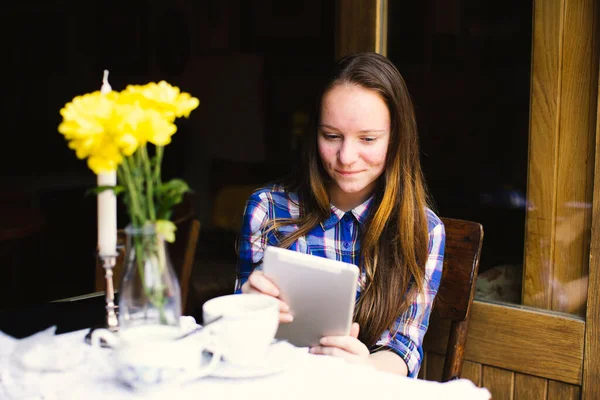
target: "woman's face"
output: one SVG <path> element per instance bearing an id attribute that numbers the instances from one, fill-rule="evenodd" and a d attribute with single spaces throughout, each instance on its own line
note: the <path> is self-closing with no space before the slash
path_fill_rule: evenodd
<path id="1" fill-rule="evenodd" d="M 362 203 L 372 194 L 377 180 L 384 171 L 390 134 L 390 115 L 386 104 L 379 94 L 372 90 L 349 84 L 339 84 L 332 87 L 323 97 L 320 124 L 318 128 L 318 150 L 323 166 L 333 182 L 327 189 L 332 203 L 342 210 L 347 211 Z"/>

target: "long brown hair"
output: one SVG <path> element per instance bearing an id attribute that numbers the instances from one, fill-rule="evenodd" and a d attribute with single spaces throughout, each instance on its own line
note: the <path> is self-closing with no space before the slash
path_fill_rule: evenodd
<path id="1" fill-rule="evenodd" d="M 385 329 L 390 329 L 399 315 L 408 309 L 409 305 L 424 288 L 425 267 L 428 251 L 427 194 L 420 164 L 418 137 L 414 109 L 404 81 L 397 69 L 387 58 L 376 53 L 359 53 L 344 57 L 336 64 L 319 97 L 317 113 L 320 119 L 322 97 L 334 86 L 340 84 L 351 84 L 375 91 L 386 102 L 390 115 L 390 138 L 387 153 L 385 171 L 378 180 L 369 214 L 360 233 L 360 267 L 367 277 L 355 310 L 355 319 L 361 326 L 359 339 L 368 346 L 373 346 Z M 280 247 L 288 247 L 331 215 L 330 202 L 325 183 L 330 179 L 324 170 L 317 149 L 317 131 L 316 127 L 304 139 L 303 158 L 300 171 L 285 183 L 286 190 L 298 192 L 300 200 L 300 218 L 296 220 L 269 220 L 265 233 L 278 230 L 282 225 L 297 224 L 298 229 L 281 240 Z"/>

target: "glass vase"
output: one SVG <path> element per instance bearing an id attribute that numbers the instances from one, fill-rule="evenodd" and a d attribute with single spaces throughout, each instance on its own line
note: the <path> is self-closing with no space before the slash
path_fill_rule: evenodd
<path id="1" fill-rule="evenodd" d="M 173 269 L 165 242 L 161 235 L 157 235 L 153 225 L 148 225 L 142 228 L 136 228 L 130 225 L 125 230 L 127 241 L 125 259 L 125 271 L 119 292 L 119 329 L 123 330 L 132 327 L 143 325 L 164 325 L 179 326 L 181 311 L 181 298 L 179 282 Z"/>

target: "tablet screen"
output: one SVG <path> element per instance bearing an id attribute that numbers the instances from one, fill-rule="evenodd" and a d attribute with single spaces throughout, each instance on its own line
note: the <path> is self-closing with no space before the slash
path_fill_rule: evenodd
<path id="1" fill-rule="evenodd" d="M 352 264 L 302 253 L 291 250 L 268 246 L 264 251 L 263 268 L 264 275 L 274 282 L 280 290 L 282 300 L 288 304 L 294 319 L 291 323 L 280 323 L 276 338 L 287 340 L 297 346 L 315 346 L 323 336 L 344 335 L 349 334 L 352 321 L 356 296 L 358 277 L 358 267 Z"/>

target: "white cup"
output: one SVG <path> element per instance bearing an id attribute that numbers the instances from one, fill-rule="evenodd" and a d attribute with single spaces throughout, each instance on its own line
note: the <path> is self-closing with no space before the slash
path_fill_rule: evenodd
<path id="1" fill-rule="evenodd" d="M 101 340 L 106 341 L 110 347 L 114 348 L 115 354 L 117 379 L 129 386 L 139 390 L 164 384 L 181 383 L 205 376 L 214 371 L 220 361 L 221 355 L 219 347 L 211 336 L 200 333 L 176 340 L 184 334 L 178 327 L 170 326 L 144 325 L 126 329 L 114 334 L 106 329 L 98 329 L 93 331 L 91 338 L 91 346 L 101 347 Z M 208 362 L 204 361 L 203 350 L 210 350 L 212 354 Z"/>
<path id="2" fill-rule="evenodd" d="M 277 299 L 263 294 L 233 294 L 214 298 L 203 304 L 203 321 L 205 325 L 215 322 L 206 328 L 211 334 L 215 335 L 222 348 L 222 357 L 229 364 L 241 366 L 255 366 L 264 364 L 266 354 L 276 334 L 279 322 L 279 303 Z"/>

